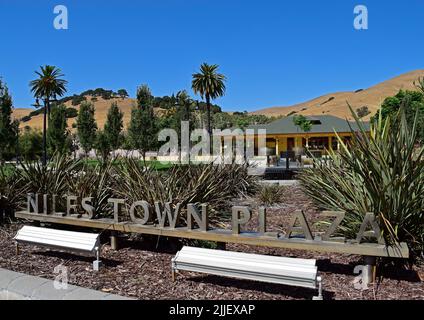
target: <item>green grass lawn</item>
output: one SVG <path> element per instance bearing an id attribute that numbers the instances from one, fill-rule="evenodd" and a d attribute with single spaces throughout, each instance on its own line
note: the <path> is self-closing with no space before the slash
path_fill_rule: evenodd
<path id="1" fill-rule="evenodd" d="M 153 168 L 157 170 L 167 170 L 170 168 L 175 164 L 171 163 L 163 163 L 159 161 L 146 161 L 146 165 Z M 91 166 L 95 166 L 95 165 L 99 164 L 99 161 L 96 159 L 86 159 L 81 161 Z M 143 164 L 143 161 L 142 160 L 138 161 L 142 164 Z"/>
<path id="2" fill-rule="evenodd" d="M 164 163 L 157 161 L 146 161 L 146 165 L 155 169 L 159 171 L 164 171 L 169 169 L 175 164 L 171 163 Z M 12 174 L 15 169 L 15 165 L 14 164 L 6 163 L 7 164 L 0 165 L 0 174 L 5 174 L 3 175 L 8 176 Z M 82 161 L 90 166 L 95 166 L 99 164 L 99 161 L 96 159 L 86 159 L 82 160 Z M 143 164 L 143 160 L 139 160 L 141 161 L 139 162 Z"/>

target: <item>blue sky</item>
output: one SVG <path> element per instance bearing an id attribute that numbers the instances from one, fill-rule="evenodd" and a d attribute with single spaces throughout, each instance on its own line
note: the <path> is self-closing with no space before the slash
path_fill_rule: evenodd
<path id="1" fill-rule="evenodd" d="M 424 68 L 424 48 L 423 35 L 424 1 L 418 0 L 381 0 L 353 1 L 349 0 L 295 1 L 277 0 L 273 1 L 225 0 L 98 0 L 48 1 L 0 0 L 0 75 L 10 88 L 16 107 L 27 107 L 34 101 L 27 85 L 41 64 L 59 65 L 69 82 L 68 93 L 72 94 L 99 87 L 113 89 L 126 88 L 132 97 L 138 85 L 148 83 L 155 96 L 168 95 L 181 89 L 190 90 L 191 76 L 202 62 L 216 63 L 228 78 L 226 96 L 216 101 L 226 110 L 249 110 L 278 105 L 291 105 L 326 93 L 364 88 L 406 72 Z M 353 29 L 353 8 L 359 4 L 367 5 L 369 12 L 369 29 L 360 31 Z M 60 4 L 67 5 L 69 17 L 69 30 L 57 30 L 53 28 L 54 6 Z"/>

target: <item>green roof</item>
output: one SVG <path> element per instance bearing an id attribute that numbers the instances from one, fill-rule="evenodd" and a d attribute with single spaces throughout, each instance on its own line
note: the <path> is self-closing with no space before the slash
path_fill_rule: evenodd
<path id="1" fill-rule="evenodd" d="M 356 122 L 347 121 L 337 117 L 329 115 L 322 115 L 318 116 L 304 116 L 312 122 L 312 129 L 307 133 L 332 133 L 335 131 L 339 133 L 351 132 L 350 125 L 354 131 L 359 129 Z M 293 120 L 294 116 L 289 116 L 275 121 L 268 124 L 256 125 L 249 126 L 248 129 L 266 129 L 266 134 L 291 134 L 304 133 L 299 127 L 295 125 Z M 363 122 L 364 127 L 369 130 L 370 126 L 369 122 Z"/>

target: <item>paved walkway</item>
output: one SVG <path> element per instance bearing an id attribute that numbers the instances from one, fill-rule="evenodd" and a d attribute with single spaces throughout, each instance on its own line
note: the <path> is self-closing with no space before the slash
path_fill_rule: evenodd
<path id="1" fill-rule="evenodd" d="M 131 300 L 131 299 L 124 297 L 71 285 L 67 285 L 67 289 L 56 289 L 54 286 L 54 281 L 38 277 L 15 272 L 0 268 L 0 300 Z"/>
<path id="2" fill-rule="evenodd" d="M 299 181 L 297 180 L 262 180 L 258 182 L 262 184 L 277 184 L 281 186 L 289 186 L 298 185 L 299 183 Z"/>

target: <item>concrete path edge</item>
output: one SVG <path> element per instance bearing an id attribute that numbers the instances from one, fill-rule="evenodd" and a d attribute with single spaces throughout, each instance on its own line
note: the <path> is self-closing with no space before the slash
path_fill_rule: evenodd
<path id="1" fill-rule="evenodd" d="M 121 296 L 76 286 L 68 284 L 66 288 L 62 288 L 56 289 L 54 285 L 54 281 L 40 277 L 32 276 L 0 268 L 0 300 L 133 300 L 133 299 Z"/>

